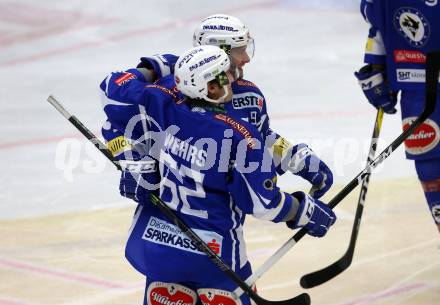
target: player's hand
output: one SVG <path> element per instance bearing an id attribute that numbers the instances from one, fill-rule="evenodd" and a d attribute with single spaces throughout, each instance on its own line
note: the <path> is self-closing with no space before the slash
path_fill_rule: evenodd
<path id="1" fill-rule="evenodd" d="M 308 181 L 312 184 L 312 188 L 310 192 L 310 195 L 317 199 L 321 197 L 329 190 L 333 183 L 333 175 L 329 167 L 321 160 L 317 156 L 306 144 L 298 144 L 293 147 L 293 151 L 294 153 L 290 162 L 289 167 L 292 172 Z"/>
<path id="2" fill-rule="evenodd" d="M 172 54 L 163 54 L 161 55 L 157 54 L 149 57 L 142 57 L 140 62 L 137 66 L 137 68 L 145 68 L 153 71 L 156 78 L 152 80 L 152 82 L 156 80 L 171 74 L 174 74 L 174 66 L 178 58 L 179 57 Z"/>
<path id="3" fill-rule="evenodd" d="M 376 108 L 382 107 L 384 111 L 389 114 L 394 114 L 396 112 L 395 106 L 397 102 L 397 92 L 392 91 L 386 79 L 385 71 L 373 70 L 372 65 L 367 65 L 363 67 L 359 71 L 354 73 L 355 77 L 357 78 L 362 89 L 368 101 Z"/>
<path id="4" fill-rule="evenodd" d="M 136 179 L 133 175 L 140 175 L 138 174 L 127 171 L 122 171 L 121 175 L 119 188 L 120 192 L 121 195 L 125 197 L 133 200 L 137 202 L 139 202 L 141 198 L 145 196 L 144 192 L 144 188 L 139 186 Z"/>
<path id="5" fill-rule="evenodd" d="M 303 227 L 308 230 L 308 234 L 317 237 L 322 237 L 326 234 L 328 230 L 335 222 L 337 217 L 331 209 L 324 203 L 318 200 L 311 197 L 303 192 L 296 192 L 291 195 L 299 201 L 299 207 L 296 214 L 294 219 L 290 221 L 286 222 L 287 226 L 292 229 Z"/>

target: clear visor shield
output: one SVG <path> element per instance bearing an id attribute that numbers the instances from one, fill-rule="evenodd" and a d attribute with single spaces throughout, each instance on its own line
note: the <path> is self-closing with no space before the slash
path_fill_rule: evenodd
<path id="1" fill-rule="evenodd" d="M 248 62 L 252 59 L 254 55 L 255 47 L 254 39 L 252 38 L 248 38 L 248 44 L 240 47 L 231 48 L 229 54 L 233 60 L 238 61 L 244 61 Z"/>
<path id="2" fill-rule="evenodd" d="M 228 53 L 231 61 L 231 65 L 230 70 L 234 75 L 235 79 L 243 77 L 243 66 L 251 61 L 254 55 L 255 47 L 254 38 L 249 37 L 247 45 L 239 47 L 231 48 Z"/>

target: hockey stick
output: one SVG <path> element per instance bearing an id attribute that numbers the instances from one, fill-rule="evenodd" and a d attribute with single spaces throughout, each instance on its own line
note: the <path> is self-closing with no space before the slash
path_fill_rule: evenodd
<path id="1" fill-rule="evenodd" d="M 369 164 L 328 203 L 329 207 L 333 209 L 336 206 L 358 185 L 362 183 L 363 179 L 375 168 L 387 158 L 397 147 L 401 145 L 424 120 L 434 112 L 437 96 L 437 87 L 439 75 L 440 63 L 440 52 L 432 52 L 427 55 L 426 66 L 426 98 L 425 107 L 421 115 L 400 135 L 384 150 L 380 154 L 380 155 Z M 287 241 L 261 266 L 246 280 L 247 284 L 252 285 L 298 242 L 302 238 L 307 234 L 307 229 L 303 228 Z M 234 292 L 237 296 L 242 293 L 238 287 Z M 308 288 L 308 283 L 301 282 L 302 287 Z"/>
<path id="2" fill-rule="evenodd" d="M 94 144 L 96 148 L 97 148 L 115 165 L 118 170 L 121 170 L 121 167 L 118 161 L 115 161 L 111 153 L 103 143 L 85 126 L 75 116 L 70 114 L 53 96 L 49 96 L 47 100 L 50 104 L 80 131 L 90 142 Z"/>
<path id="3" fill-rule="evenodd" d="M 303 276 L 300 281 L 301 286 L 305 288 L 311 288 L 321 284 L 335 277 L 349 267 L 352 261 L 363 210 L 363 207 L 367 190 L 368 182 L 371 171 L 366 175 L 360 179 L 365 179 L 361 191 L 357 211 L 356 209 L 355 220 L 352 230 L 352 234 L 349 246 L 345 254 L 339 260 L 325 268 Z M 440 52 L 427 53 L 426 66 L 426 79 L 425 108 L 420 116 L 413 122 L 409 128 L 402 133 L 400 137 L 395 140 L 384 152 L 389 151 L 384 158 L 388 157 L 404 140 L 434 112 L 436 105 L 438 87 L 440 64 Z M 382 153 L 371 164 L 375 166 L 379 163 L 375 163 L 377 159 L 381 157 Z"/>
<path id="4" fill-rule="evenodd" d="M 310 297 L 307 293 L 303 293 L 293 298 L 279 301 L 273 301 L 267 300 L 261 297 L 224 262 L 220 257 L 216 255 L 200 237 L 178 217 L 174 211 L 170 208 L 159 198 L 157 196 L 151 195 L 151 202 L 154 204 L 196 244 L 200 250 L 204 252 L 218 268 L 222 271 L 242 289 L 247 293 L 249 297 L 259 305 L 311 305 Z M 88 139 L 115 165 L 118 170 L 122 170 L 120 164 L 113 157 L 111 153 L 105 145 L 88 129 L 74 116 L 64 109 L 64 108 L 53 96 L 49 96 L 47 100 Z"/>
<path id="5" fill-rule="evenodd" d="M 324 283 L 330 280 L 338 275 L 348 268 L 351 264 L 353 259 L 357 238 L 360 226 L 370 177 L 372 173 L 368 173 L 365 177 L 362 183 L 353 225 L 349 245 L 343 256 L 338 260 L 332 264 L 320 270 L 304 275 L 301 279 L 301 285 L 306 288 L 311 288 Z M 373 160 L 377 146 L 377 141 L 380 131 L 384 112 L 381 107 L 377 112 L 373 133 L 368 156 L 367 160 L 367 164 L 370 164 Z"/>

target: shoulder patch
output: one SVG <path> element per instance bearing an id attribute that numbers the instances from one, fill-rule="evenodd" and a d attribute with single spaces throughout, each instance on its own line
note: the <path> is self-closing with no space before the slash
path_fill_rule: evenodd
<path id="1" fill-rule="evenodd" d="M 255 141 L 254 141 L 251 133 L 245 126 L 228 116 L 223 114 L 218 114 L 214 115 L 214 118 L 224 122 L 228 125 L 230 126 L 237 131 L 246 139 L 248 148 L 252 148 L 251 149 L 255 147 Z"/>
<path id="2" fill-rule="evenodd" d="M 116 85 L 121 86 L 131 80 L 136 78 L 136 75 L 133 74 L 129 72 L 125 72 L 124 74 L 115 80 Z"/>
<path id="3" fill-rule="evenodd" d="M 249 81 L 241 79 L 238 79 L 236 82 L 238 86 L 243 86 L 258 87 L 255 84 Z"/>

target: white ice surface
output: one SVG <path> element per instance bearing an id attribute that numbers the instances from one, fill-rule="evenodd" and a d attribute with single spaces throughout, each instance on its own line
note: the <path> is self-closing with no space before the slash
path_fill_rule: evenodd
<path id="1" fill-rule="evenodd" d="M 235 15 L 247 23 L 256 41 L 256 53 L 254 59 L 246 68 L 245 77 L 258 85 L 266 96 L 273 129 L 293 142 L 306 141 L 335 171 L 335 183 L 341 184 L 350 181 L 361 169 L 367 153 L 376 110 L 367 104 L 352 73 L 361 66 L 367 27 L 358 11 L 358 1 L 163 1 L 106 1 L 102 0 L 88 1 L 22 0 L 12 2 L 0 1 L 0 123 L 1 131 L 0 154 L 2 173 L 0 183 L 0 219 L 17 218 L 118 205 L 131 205 L 118 194 L 118 174 L 100 153 L 90 148 L 88 152 L 80 134 L 45 101 L 48 95 L 53 94 L 90 129 L 98 133 L 104 118 L 99 99 L 99 83 L 110 71 L 133 67 L 141 56 L 158 53 L 179 53 L 192 46 L 192 30 L 203 17 L 220 12 Z M 387 179 L 415 174 L 412 163 L 404 160 L 404 152 L 401 148 L 384 162 L 384 168 L 375 175 L 373 179 Z M 81 150 L 71 175 L 59 169 L 65 143 L 80 146 Z M 385 117 L 382 132 L 384 142 L 389 144 L 401 131 L 399 115 Z M 307 184 L 291 175 L 285 175 L 280 182 L 281 187 L 306 189 Z M 60 140 L 65 137 L 74 138 L 69 142 Z"/>

